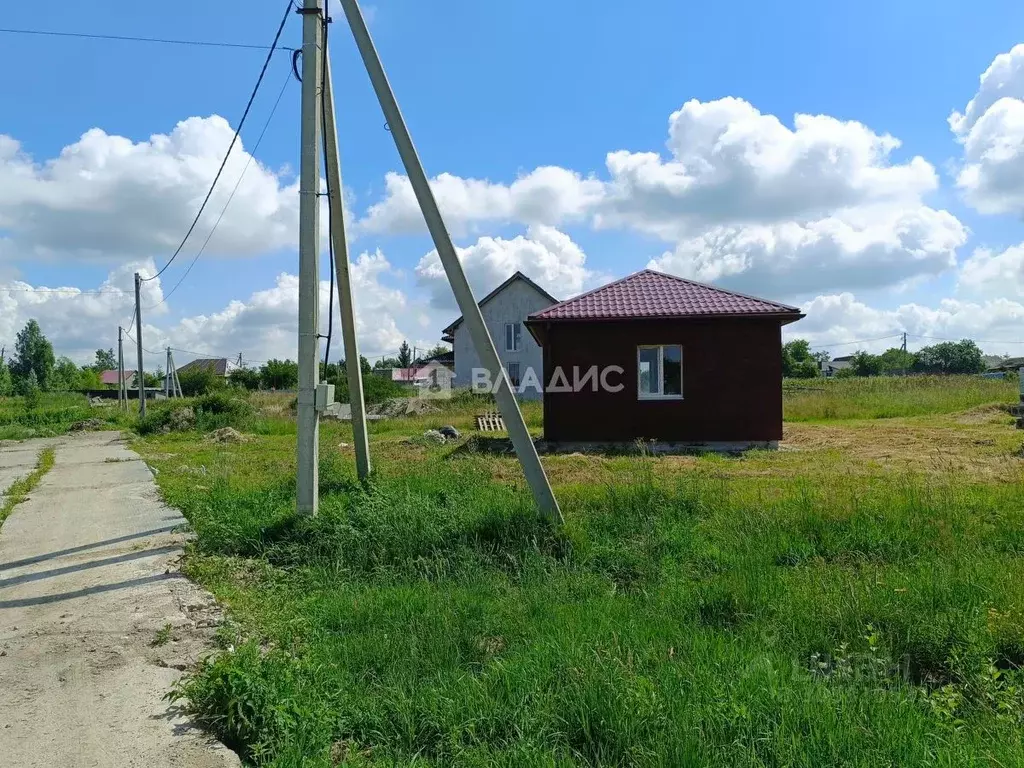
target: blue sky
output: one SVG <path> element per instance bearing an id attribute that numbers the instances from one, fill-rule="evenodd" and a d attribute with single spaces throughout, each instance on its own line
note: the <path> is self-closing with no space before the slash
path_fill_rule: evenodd
<path id="1" fill-rule="evenodd" d="M 606 184 L 618 180 L 605 163 L 608 152 L 659 153 L 656 176 L 670 160 L 669 117 L 689 101 L 707 105 L 729 96 L 744 100 L 754 112 L 732 109 L 730 120 L 756 133 L 771 115 L 792 131 L 796 112 L 858 122 L 874 136 L 892 135 L 902 144 L 867 164 L 869 180 L 836 192 L 844 203 L 833 211 L 814 206 L 812 194 L 772 219 L 763 208 L 673 197 L 662 189 L 645 198 L 633 187 L 614 214 L 600 204 L 551 220 L 498 211 L 454 212 L 457 245 L 474 250 L 466 263 L 478 290 L 488 290 L 506 266 L 534 266 L 553 293 L 565 295 L 649 265 L 822 310 L 789 331 L 822 343 L 868 338 L 893 325 L 924 335 L 977 335 L 1010 342 L 1023 315 L 1019 256 L 1012 249 L 1024 240 L 1020 190 L 959 182 L 970 125 L 958 137 L 946 120 L 979 93 L 979 76 L 1020 41 L 1024 6 L 1011 2 L 787 3 L 784 9 L 765 3 L 589 2 L 381 2 L 365 5 L 370 27 L 428 173 L 490 182 L 503 188 L 548 165 Z M 0 34 L 0 133 L 18 142 L 22 176 L 26 161 L 43 177 L 48 163 L 92 128 L 136 143 L 171 134 L 182 120 L 220 115 L 234 127 L 262 62 L 263 52 Z M 253 294 L 284 288 L 277 276 L 297 272 L 296 249 L 271 237 L 264 248 L 247 242 L 208 250 L 175 296 L 152 319 L 153 341 L 204 350 L 244 348 L 249 357 L 288 352 L 287 302 Z M 116 243 L 120 227 L 65 215 L 58 183 L 53 183 L 44 202 L 20 200 L 5 217 L 0 191 L 0 235 L 9 237 L 0 254 L 0 277 L 38 286 L 97 287 L 120 268 L 147 260 L 163 265 L 174 224 L 195 214 L 188 193 L 138 203 L 168 208 L 165 240 Z M 44 15 L 24 4 L 0 12 L 0 27 L 256 43 L 269 43 L 284 5 L 264 0 L 218 9 L 196 0 L 165 4 L 74 3 L 56 0 Z M 355 228 L 352 254 L 379 252 L 388 265 L 368 277 L 365 349 L 377 353 L 401 337 L 430 342 L 455 314 L 423 260 L 432 247 L 425 235 L 386 223 Z M 344 179 L 356 221 L 388 198 L 384 175 L 402 169 L 340 11 L 333 8 L 331 55 L 337 90 Z M 806 266 L 777 243 L 772 253 L 754 258 L 734 245 L 705 249 L 709 232 L 732 243 L 750 227 L 812 226 L 837 217 L 862 232 L 879 232 L 886 211 L 943 211 L 963 226 L 962 238 L 948 221 L 883 255 L 833 257 L 823 245 Z M 286 188 L 298 165 L 298 86 L 290 83 L 256 156 L 260 168 Z M 57 349 L 79 356 L 116 331 L 117 319 L 72 323 L 82 299 L 50 305 Z M 241 140 L 251 149 L 289 72 L 288 55 L 275 57 Z M 129 169 L 95 195 L 115 223 L 157 214 L 128 205 L 146 174 L 125 183 Z M 936 182 L 916 181 L 872 181 L 874 170 L 908 167 L 916 155 L 932 166 Z M 9 336 L 37 306 L 0 307 L 0 335 Z M 998 90 L 1024 100 L 1024 76 L 1013 70 Z M 201 238 L 165 274 L 164 290 L 175 284 Z M 1016 163 L 1021 136 L 1009 118 L 1000 123 Z M 259 192 L 246 202 L 233 202 L 225 221 L 252 211 Z M 718 155 L 696 153 L 676 160 L 692 170 Z M 282 43 L 299 45 L 300 19 L 291 18 Z M 540 236 L 538 226 L 555 227 L 573 246 Z M 72 246 L 38 240 L 58 227 Z M 653 222 L 645 210 L 664 203 L 664 221 Z M 944 299 L 970 304 L 937 316 Z M 730 192 L 708 181 L 707 201 Z M 224 152 L 217 135 L 210 137 L 210 158 Z M 860 139 L 835 138 L 839 155 Z M 100 245 L 76 253 L 75 238 Z M 771 199 L 791 194 L 791 185 L 765 194 Z M 88 162 L 102 164 L 107 150 L 100 147 Z M 802 179 L 816 172 L 813 162 L 798 169 Z M 968 262 L 980 246 L 994 255 Z M 995 301 L 1003 315 L 985 325 Z M 54 219 L 26 232 L 25 217 L 42 222 Z M 748 268 L 721 266 L 742 256 Z M 234 300 L 249 310 L 226 311 Z M 261 334 L 261 318 L 275 333 Z"/>

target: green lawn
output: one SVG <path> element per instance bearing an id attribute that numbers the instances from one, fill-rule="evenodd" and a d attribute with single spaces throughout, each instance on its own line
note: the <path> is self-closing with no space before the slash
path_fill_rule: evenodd
<path id="1" fill-rule="evenodd" d="M 920 379 L 918 383 L 828 382 L 829 407 L 811 391 L 787 399 L 787 414 L 808 423 L 787 423 L 783 450 L 736 457 L 556 456 L 543 458 L 568 522 L 559 532 L 538 523 L 514 459 L 415 441 L 426 428 L 446 422 L 468 429 L 475 407 L 370 425 L 377 474 L 367 491 L 355 483 L 350 432 L 344 424 L 324 423 L 321 439 L 321 514 L 310 522 L 294 517 L 294 426 L 285 407 L 264 399 L 241 426 L 261 435 L 241 445 L 212 444 L 193 432 L 145 437 L 135 445 L 160 471 L 158 480 L 168 502 L 182 509 L 198 535 L 186 562 L 187 573 L 227 604 L 230 620 L 221 631 L 222 649 L 187 677 L 178 692 L 199 719 L 253 764 L 271 766 L 597 766 L 1011 766 L 1024 764 L 1024 691 L 1017 668 L 1024 660 L 1024 493 L 1020 434 L 1000 406 L 1016 399 L 1013 383 Z M 527 420 L 539 431 L 541 412 L 532 405 Z"/>

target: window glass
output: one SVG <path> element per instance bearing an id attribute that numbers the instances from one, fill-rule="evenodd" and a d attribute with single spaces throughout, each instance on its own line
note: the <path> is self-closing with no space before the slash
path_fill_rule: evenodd
<path id="1" fill-rule="evenodd" d="M 663 368 L 662 381 L 662 395 L 682 395 L 682 347 L 677 345 L 669 345 L 662 347 Z"/>
<path id="2" fill-rule="evenodd" d="M 507 373 L 512 387 L 518 387 L 520 384 L 520 367 L 519 363 L 513 363 L 511 362 L 507 364 Z"/>
<path id="3" fill-rule="evenodd" d="M 639 394 L 644 395 L 658 394 L 661 377 L 659 369 L 659 347 L 640 347 L 638 355 Z"/>

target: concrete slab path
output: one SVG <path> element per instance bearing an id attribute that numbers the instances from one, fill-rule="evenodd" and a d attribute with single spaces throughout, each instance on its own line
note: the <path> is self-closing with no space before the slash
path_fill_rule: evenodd
<path id="1" fill-rule="evenodd" d="M 214 600 L 177 572 L 183 539 L 181 515 L 161 502 L 150 470 L 115 432 L 99 432 L 0 446 L 0 489 L 32 471 L 42 448 L 56 446 L 55 465 L 0 528 L 0 764 L 14 768 L 70 767 L 83 768 L 221 768 L 240 765 L 234 753 L 192 728 L 180 712 L 162 699 L 174 682 L 208 647 L 219 616 Z M 157 633 L 169 625 L 171 641 L 157 643 Z"/>

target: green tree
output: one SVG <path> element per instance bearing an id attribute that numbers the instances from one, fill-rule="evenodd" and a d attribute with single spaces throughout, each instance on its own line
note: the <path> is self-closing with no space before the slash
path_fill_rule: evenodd
<path id="1" fill-rule="evenodd" d="M 98 372 L 117 369 L 117 359 L 112 348 L 107 350 L 97 349 L 95 353 L 95 362 L 92 367 Z"/>
<path id="2" fill-rule="evenodd" d="M 903 373 L 913 370 L 916 360 L 916 354 L 897 348 L 890 348 L 884 352 L 879 356 L 882 373 L 892 374 Z"/>
<path id="3" fill-rule="evenodd" d="M 210 367 L 204 366 L 192 366 L 178 372 L 178 379 L 183 396 L 192 397 L 206 394 L 216 388 L 218 384 L 218 378 Z"/>
<path id="4" fill-rule="evenodd" d="M 37 377 L 35 371 L 30 368 L 26 375 L 16 380 L 16 392 L 25 398 L 26 405 L 30 408 L 34 408 L 38 405 L 40 396 L 40 390 Z"/>
<path id="5" fill-rule="evenodd" d="M 398 359 L 394 357 L 386 357 L 378 359 L 374 364 L 372 369 L 376 370 L 402 367 Z"/>
<path id="6" fill-rule="evenodd" d="M 917 370 L 931 373 L 954 374 L 970 374 L 979 373 L 985 370 L 982 352 L 974 341 L 968 339 L 964 339 L 958 342 L 949 341 L 921 348 L 917 354 Z"/>
<path id="7" fill-rule="evenodd" d="M 407 368 L 411 366 L 413 360 L 412 351 L 407 341 L 403 341 L 399 349 L 397 358 L 399 365 L 396 367 Z"/>
<path id="8" fill-rule="evenodd" d="M 10 370 L 6 362 L 0 359 L 0 396 L 9 396 L 14 393 L 14 389 Z"/>
<path id="9" fill-rule="evenodd" d="M 99 370 L 98 372 L 93 366 L 82 366 L 79 375 L 79 388 L 83 389 L 92 390 L 102 389 L 104 385 L 102 383 Z M 117 385 L 112 385 L 115 389 Z"/>
<path id="10" fill-rule="evenodd" d="M 788 378 L 813 378 L 819 375 L 820 369 L 818 362 L 810 353 L 809 342 L 803 339 L 795 339 L 783 345 L 782 350 L 782 357 L 783 377 Z"/>
<path id="11" fill-rule="evenodd" d="M 242 367 L 233 369 L 228 376 L 229 382 L 234 386 L 245 389 L 249 391 L 254 391 L 259 389 L 261 381 L 260 372 L 255 369 Z"/>
<path id="12" fill-rule="evenodd" d="M 81 385 L 80 369 L 70 358 L 63 356 L 56 360 L 51 377 L 49 389 L 56 391 L 70 391 L 80 389 Z"/>
<path id="13" fill-rule="evenodd" d="M 264 387 L 270 389 L 292 389 L 297 386 L 298 378 L 298 364 L 292 361 L 272 359 L 262 366 L 260 370 L 260 377 Z"/>
<path id="14" fill-rule="evenodd" d="M 856 376 L 868 377 L 881 375 L 883 371 L 881 358 L 860 349 L 852 356 L 850 368 Z"/>
<path id="15" fill-rule="evenodd" d="M 423 359 L 428 359 L 449 353 L 453 350 L 450 346 L 443 344 L 437 344 L 423 355 Z"/>
<path id="16" fill-rule="evenodd" d="M 15 354 L 11 366 L 12 377 L 16 381 L 27 379 L 30 372 L 34 374 L 36 389 L 48 390 L 55 363 L 55 359 L 52 345 L 43 334 L 36 319 L 31 319 L 17 335 L 15 346 Z"/>

